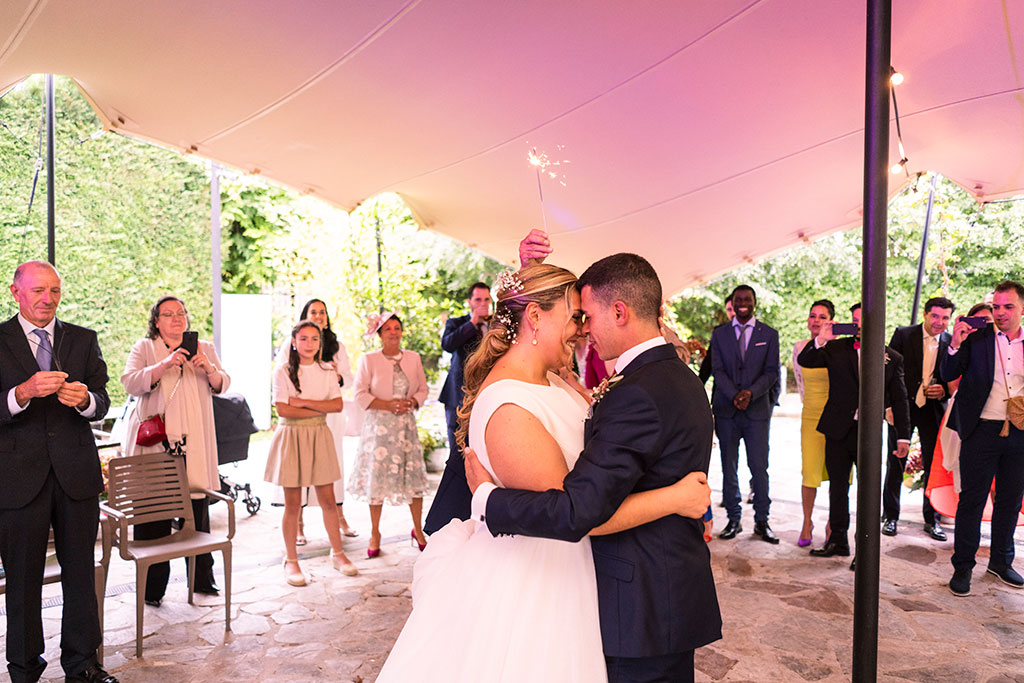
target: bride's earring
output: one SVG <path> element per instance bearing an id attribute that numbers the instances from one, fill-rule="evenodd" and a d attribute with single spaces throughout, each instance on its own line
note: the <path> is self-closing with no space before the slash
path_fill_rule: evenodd
<path id="1" fill-rule="evenodd" d="M 537 330 L 536 326 L 533 330 L 532 346 L 533 345 L 537 345 Z"/>

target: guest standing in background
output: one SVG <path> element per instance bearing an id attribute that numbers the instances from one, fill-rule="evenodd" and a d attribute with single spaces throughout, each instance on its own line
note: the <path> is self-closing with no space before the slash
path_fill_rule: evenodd
<path id="1" fill-rule="evenodd" d="M 451 364 L 439 397 L 441 403 L 445 405 L 445 412 L 448 434 L 449 454 L 444 471 L 424 526 L 425 533 L 432 534 L 454 519 L 465 520 L 469 518 L 471 498 L 466 480 L 463 454 L 456 441 L 457 418 L 456 413 L 463 400 L 464 370 L 467 358 L 476 348 L 487 329 L 487 321 L 490 313 L 491 295 L 489 286 L 483 282 L 476 282 L 470 286 L 467 296 L 468 315 L 448 319 L 441 340 L 442 349 L 451 354 Z"/>
<path id="2" fill-rule="evenodd" d="M 129 355 L 121 381 L 127 393 L 139 399 L 129 417 L 124 446 L 124 455 L 165 451 L 164 444 L 147 447 L 136 445 L 140 422 L 154 415 L 162 415 L 170 446 L 180 445 L 184 452 L 190 488 L 219 491 L 218 459 L 212 397 L 227 390 L 231 380 L 223 369 L 212 342 L 200 341 L 194 358 L 182 346 L 184 332 L 191 328 L 185 303 L 177 296 L 164 296 L 155 303 L 150 312 L 147 337 L 135 343 Z M 149 606 L 159 607 L 166 590 L 170 569 L 169 561 L 151 565 L 147 576 L 144 599 Z M 212 554 L 206 553 L 196 557 L 195 592 L 216 595 L 219 591 L 214 579 Z M 134 538 L 139 541 L 160 538 L 171 534 L 170 519 L 139 524 L 134 527 Z M 209 501 L 204 493 L 192 493 L 192 503 L 196 530 L 210 532 Z"/>
<path id="3" fill-rule="evenodd" d="M 828 397 L 828 372 L 826 368 L 803 368 L 797 361 L 799 354 L 808 343 L 812 343 L 819 333 L 823 322 L 833 320 L 835 311 L 833 303 L 825 298 L 812 303 L 808 316 L 807 327 L 811 334 L 810 338 L 796 342 L 792 354 L 794 374 L 802 402 L 801 425 L 802 479 L 801 495 L 803 521 L 798 541 L 799 547 L 807 547 L 812 543 L 813 521 L 813 511 L 816 493 L 822 482 L 828 479 L 825 463 L 825 436 L 816 429 Z"/>
<path id="4" fill-rule="evenodd" d="M 302 321 L 292 329 L 289 362 L 278 367 L 274 374 L 273 399 L 279 418 L 279 423 L 271 441 L 264 479 L 285 489 L 285 511 L 282 522 L 282 533 L 285 545 L 285 578 L 291 586 L 304 586 L 309 582 L 299 566 L 296 548 L 297 522 L 304 487 L 313 487 L 320 504 L 324 524 L 331 545 L 333 567 L 347 576 L 357 575 L 357 570 L 343 552 L 333 485 L 340 477 L 337 455 L 334 450 L 334 438 L 326 423 L 326 415 L 344 409 L 336 369 L 321 360 L 321 329 L 313 321 Z"/>
<path id="5" fill-rule="evenodd" d="M 926 489 L 942 418 L 950 392 L 948 386 L 938 380 L 938 361 L 949 347 L 951 336 L 946 330 L 955 307 L 949 299 L 935 296 L 925 303 L 924 321 L 916 325 L 896 328 L 888 345 L 904 356 L 904 380 L 909 401 L 911 432 L 917 429 L 920 440 L 924 485 Z M 906 460 L 901 460 L 892 454 L 895 449 L 896 431 L 890 426 L 889 433 L 890 446 L 883 492 L 883 509 L 882 534 L 895 537 L 900 513 L 900 497 Z M 925 496 L 922 505 L 924 532 L 937 541 L 944 541 L 948 538 L 937 520 L 929 499 Z"/>
<path id="6" fill-rule="evenodd" d="M 413 525 L 411 536 L 422 551 L 427 545 L 421 525 L 422 500 L 427 491 L 426 469 L 416 427 L 414 411 L 420 408 L 427 397 L 428 387 L 419 354 L 401 348 L 403 324 L 396 314 L 388 312 L 370 318 L 368 334 L 376 333 L 382 341 L 382 350 L 365 354 L 360 360 L 355 383 L 355 399 L 366 412 L 362 429 L 358 458 L 348 483 L 348 492 L 369 504 L 372 528 L 367 554 L 372 559 L 380 554 L 381 535 L 379 526 L 383 503 L 409 506 Z"/>
<path id="7" fill-rule="evenodd" d="M 715 429 L 720 445 L 723 473 L 723 498 L 728 516 L 728 522 L 719 537 L 723 539 L 733 539 L 741 530 L 741 498 L 738 483 L 738 456 L 740 440 L 745 444 L 748 466 L 753 477 L 754 505 L 754 534 L 768 543 L 776 544 L 780 541 L 768 524 L 770 506 L 768 468 L 770 419 L 772 412 L 770 394 L 778 381 L 779 371 L 778 331 L 755 318 L 756 298 L 754 290 L 746 285 L 739 285 L 732 292 L 732 302 L 735 315 L 731 324 L 720 326 L 712 333 L 711 353 L 715 386 L 713 393 L 712 406 L 715 417 Z"/>
<path id="8" fill-rule="evenodd" d="M 311 299 L 304 304 L 299 317 L 299 321 L 310 320 L 321 328 L 322 360 L 335 371 L 339 386 L 343 388 L 352 386 L 353 378 L 349 356 L 344 345 L 332 330 L 326 305 L 322 299 Z M 349 537 L 354 537 L 358 535 L 348 524 L 343 512 L 343 506 L 345 490 L 344 481 L 344 463 L 343 444 L 347 423 L 346 410 L 326 414 L 327 425 L 333 436 L 340 472 L 340 476 L 333 486 L 337 508 L 339 526 L 343 535 Z M 306 545 L 307 541 L 304 532 L 303 511 L 306 504 L 319 505 L 318 499 L 314 496 L 310 499 L 308 487 L 302 494 L 302 506 L 299 511 L 296 544 L 300 546 Z M 278 365 L 287 364 L 292 339 L 288 338 L 278 352 L 276 360 Z"/>
<path id="9" fill-rule="evenodd" d="M 992 302 L 994 325 L 975 330 L 962 319 L 954 326 L 951 342 L 939 365 L 939 377 L 944 381 L 960 380 L 950 424 L 960 435 L 961 491 L 955 518 L 954 551 L 951 560 L 954 571 L 948 587 L 955 596 L 969 595 L 973 568 L 980 541 L 980 527 L 986 499 L 994 478 L 995 484 L 991 529 L 991 544 L 987 572 L 1011 587 L 1024 589 L 1024 579 L 1012 566 L 1015 555 L 1013 535 L 1024 492 L 1024 430 L 1019 422 L 1010 421 L 1010 403 L 1024 400 L 1024 328 L 1021 323 L 1024 312 L 1024 286 L 1016 282 L 1006 281 L 996 286 Z"/>

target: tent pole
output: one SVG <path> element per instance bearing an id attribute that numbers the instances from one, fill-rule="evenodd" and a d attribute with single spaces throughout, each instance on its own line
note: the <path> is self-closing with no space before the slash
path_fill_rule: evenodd
<path id="1" fill-rule="evenodd" d="M 47 147 L 47 207 L 48 211 L 47 224 L 47 251 L 49 263 L 55 266 L 55 147 L 54 139 L 55 121 L 55 107 L 54 78 L 53 74 L 47 74 L 45 78 L 47 118 L 47 131 L 46 135 Z"/>
<path id="2" fill-rule="evenodd" d="M 925 267 L 925 261 L 929 236 L 929 232 L 932 215 L 937 176 L 933 174 L 931 180 L 925 218 L 921 248 L 919 259 L 910 326 L 917 325 L 917 319 L 920 302 L 922 283 Z"/>
<path id="3" fill-rule="evenodd" d="M 221 199 L 219 185 L 219 165 L 211 162 L 210 169 L 211 238 L 211 253 L 213 340 L 218 356 L 223 357 L 221 345 L 221 302 L 222 278 L 221 247 Z"/>
<path id="4" fill-rule="evenodd" d="M 875 682 L 877 675 L 879 554 L 882 429 L 881 417 L 884 413 L 884 347 L 886 291 L 887 196 L 890 98 L 891 0 L 867 0 L 864 176 L 862 264 L 862 315 L 858 445 L 858 487 L 856 539 L 857 562 L 855 575 L 852 680 L 858 683 Z"/>

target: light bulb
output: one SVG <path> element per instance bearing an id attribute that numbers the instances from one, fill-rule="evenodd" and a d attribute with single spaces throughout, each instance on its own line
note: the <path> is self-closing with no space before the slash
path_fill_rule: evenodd
<path id="1" fill-rule="evenodd" d="M 893 70 L 890 77 L 890 81 L 893 86 L 898 86 L 902 84 L 904 80 L 904 76 L 900 72 Z"/>

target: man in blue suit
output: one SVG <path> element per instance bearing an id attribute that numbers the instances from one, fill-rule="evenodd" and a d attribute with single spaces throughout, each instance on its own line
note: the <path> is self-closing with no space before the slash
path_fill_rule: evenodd
<path id="1" fill-rule="evenodd" d="M 470 314 L 449 319 L 446 323 L 441 342 L 442 349 L 451 354 L 451 364 L 439 397 L 445 408 L 449 446 L 449 456 L 433 502 L 424 523 L 424 532 L 431 535 L 454 519 L 465 520 L 469 518 L 471 497 L 466 481 L 463 455 L 456 442 L 455 434 L 457 430 L 457 411 L 463 400 L 464 373 L 467 358 L 477 346 L 487 327 L 487 318 L 490 312 L 491 296 L 489 285 L 477 281 L 468 289 L 467 302 Z"/>
<path id="2" fill-rule="evenodd" d="M 491 534 L 522 534 L 577 542 L 593 528 L 607 521 L 629 493 L 664 487 L 686 477 L 701 490 L 691 518 L 671 515 L 623 532 L 591 537 L 597 581 L 601 633 L 610 683 L 672 681 L 693 681 L 693 650 L 721 638 L 721 619 L 701 517 L 710 499 L 706 479 L 712 440 L 712 417 L 701 382 L 659 333 L 661 284 L 649 262 L 634 254 L 617 254 L 598 261 L 578 281 L 586 321 L 583 327 L 602 360 L 617 358 L 616 375 L 621 377 L 595 406 L 584 427 L 584 449 L 561 489 L 538 492 L 495 488 L 479 462 L 467 452 L 467 475 L 474 493 L 472 514 L 482 516 Z"/>
<path id="3" fill-rule="evenodd" d="M 779 540 L 768 524 L 770 506 L 768 468 L 770 419 L 773 411 L 772 389 L 779 382 L 779 340 L 777 331 L 755 318 L 756 294 L 749 285 L 739 285 L 733 290 L 732 299 L 735 315 L 731 323 L 721 325 L 712 332 L 711 346 L 715 387 L 712 404 L 723 469 L 723 498 L 728 516 L 728 523 L 719 536 L 723 539 L 733 539 L 741 530 L 741 497 L 738 484 L 738 457 L 740 440 L 745 442 L 748 467 L 752 475 L 754 498 L 754 534 L 769 543 L 778 544 Z"/>
<path id="4" fill-rule="evenodd" d="M 944 383 L 961 378 L 948 425 L 957 431 L 961 439 L 960 466 L 962 488 L 955 518 L 954 551 L 951 560 L 954 572 L 948 586 L 955 596 L 969 595 L 973 567 L 980 540 L 980 526 L 986 500 L 994 478 L 995 486 L 991 527 L 991 548 L 987 572 L 1014 588 L 1024 588 L 1024 579 L 1012 566 L 1014 555 L 1014 532 L 1024 492 L 1024 430 L 1008 420 L 1008 399 L 1024 400 L 1024 331 L 1021 324 L 1024 307 L 1024 285 L 1007 280 L 996 287 L 992 301 L 994 324 L 976 331 L 961 319 L 955 324 L 949 349 L 941 358 L 938 374 Z"/>

